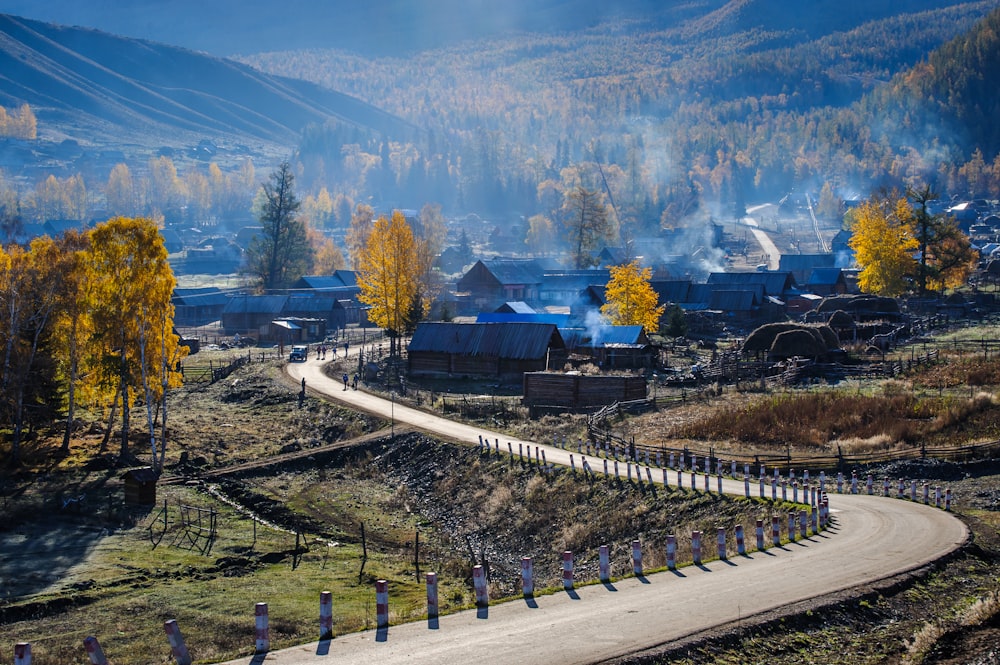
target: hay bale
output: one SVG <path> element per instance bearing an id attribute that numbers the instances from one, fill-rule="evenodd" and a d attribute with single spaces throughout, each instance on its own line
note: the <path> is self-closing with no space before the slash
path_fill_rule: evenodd
<path id="1" fill-rule="evenodd" d="M 864 294 L 858 295 L 843 294 L 824 297 L 814 310 L 820 313 L 831 314 L 839 309 L 855 315 L 863 313 L 870 316 L 885 315 L 892 317 L 900 314 L 899 302 L 893 298 Z"/>
<path id="2" fill-rule="evenodd" d="M 763 325 L 754 330 L 746 339 L 743 344 L 742 350 L 749 353 L 767 351 L 771 348 L 775 338 L 778 334 L 803 327 L 801 324 L 786 322 L 777 322 Z"/>
<path id="3" fill-rule="evenodd" d="M 744 342 L 742 350 L 748 353 L 764 351 L 770 352 L 773 348 L 777 337 L 785 332 L 801 331 L 808 335 L 813 340 L 814 344 L 822 348 L 820 355 L 827 350 L 836 349 L 840 347 L 839 338 L 833 329 L 826 325 L 810 325 L 788 322 L 781 322 L 762 325 L 753 331 Z"/>
<path id="4" fill-rule="evenodd" d="M 827 325 L 834 329 L 843 328 L 841 329 L 852 328 L 856 325 L 854 318 L 844 310 L 840 310 L 838 309 L 831 314 L 827 321 Z"/>
<path id="5" fill-rule="evenodd" d="M 769 352 L 769 357 L 773 359 L 785 359 L 798 356 L 799 357 L 814 358 L 824 355 L 827 349 L 821 335 L 814 329 L 800 328 L 781 332 L 775 337 Z"/>

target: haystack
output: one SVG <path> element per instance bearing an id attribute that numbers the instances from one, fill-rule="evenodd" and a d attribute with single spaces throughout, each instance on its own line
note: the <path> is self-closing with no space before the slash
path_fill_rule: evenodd
<path id="1" fill-rule="evenodd" d="M 787 322 L 766 324 L 759 327 L 748 336 L 743 345 L 742 350 L 747 353 L 754 353 L 764 351 L 771 352 L 778 337 L 787 332 L 802 332 L 810 338 L 814 347 L 822 349 L 817 353 L 805 354 L 809 356 L 823 355 L 826 351 L 839 348 L 839 339 L 834 330 L 827 325 L 809 325 Z"/>
<path id="2" fill-rule="evenodd" d="M 774 339 L 768 355 L 772 359 L 785 359 L 793 357 L 815 358 L 825 355 L 827 348 L 819 333 L 816 329 L 800 328 L 781 332 Z"/>

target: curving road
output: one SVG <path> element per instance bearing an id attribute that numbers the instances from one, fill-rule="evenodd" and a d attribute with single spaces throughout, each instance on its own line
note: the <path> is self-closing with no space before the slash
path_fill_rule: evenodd
<path id="1" fill-rule="evenodd" d="M 883 579 L 931 563 L 962 545 L 968 536 L 964 523 L 944 511 L 908 501 L 867 496 L 833 494 L 830 501 L 835 527 L 805 540 L 726 561 L 713 561 L 702 566 L 618 581 L 611 585 L 594 585 L 538 598 L 531 603 L 518 600 L 442 617 L 437 628 L 421 621 L 337 637 L 329 642 L 313 643 L 266 654 L 266 662 L 280 665 L 361 663 L 376 662 L 380 665 L 467 662 L 486 664 L 541 662 L 556 664 L 597 663 L 640 652 L 769 610 Z M 288 366 L 288 373 L 298 381 L 305 377 L 310 390 L 450 440 L 475 441 L 484 431 L 389 402 L 360 391 L 342 391 L 342 386 L 324 376 L 318 361 Z M 569 465 L 569 452 L 545 445 L 547 461 Z M 743 482 L 726 480 L 724 491 L 742 495 Z M 516 450 L 521 441 L 490 433 L 501 440 L 501 451 L 510 440 Z M 259 658 L 233 660 L 228 665 L 262 662 Z M 709 536 L 707 552 L 714 552 L 714 537 Z M 752 527 L 746 533 L 751 544 L 754 540 Z"/>

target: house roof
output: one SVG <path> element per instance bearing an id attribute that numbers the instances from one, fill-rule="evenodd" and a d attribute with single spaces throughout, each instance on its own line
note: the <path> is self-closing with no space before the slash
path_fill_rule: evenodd
<path id="1" fill-rule="evenodd" d="M 482 263 L 501 284 L 537 284 L 541 282 L 540 275 L 536 272 L 537 268 L 532 261 L 520 259 L 491 259 Z"/>
<path id="2" fill-rule="evenodd" d="M 714 290 L 709 301 L 709 309 L 725 311 L 726 312 L 744 312 L 752 310 L 758 302 L 753 291 L 747 290 Z"/>
<path id="3" fill-rule="evenodd" d="M 764 295 L 772 295 L 779 296 L 795 286 L 795 281 L 791 273 L 786 271 L 766 271 L 762 272 L 740 272 L 734 273 L 716 272 L 710 273 L 707 282 L 711 285 L 724 285 L 729 288 L 741 289 L 751 285 L 762 285 L 764 289 Z"/>
<path id="4" fill-rule="evenodd" d="M 509 301 L 497 308 L 496 313 L 534 314 L 535 310 L 528 304 L 522 301 Z"/>
<path id="5" fill-rule="evenodd" d="M 346 287 L 357 287 L 356 275 L 355 271 L 339 270 L 330 275 L 307 275 L 300 278 L 295 284 L 293 288 L 301 289 L 305 288 L 317 290 L 325 290 L 342 289 Z"/>
<path id="6" fill-rule="evenodd" d="M 496 357 L 519 360 L 543 358 L 550 347 L 561 348 L 565 345 L 555 325 L 536 323 L 474 323 L 468 324 L 433 322 L 419 323 L 408 346 L 410 352 L 433 352 L 472 356 Z"/>
<path id="7" fill-rule="evenodd" d="M 687 301 L 691 285 L 690 280 L 663 280 L 661 281 L 651 281 L 650 285 L 657 294 L 660 303 L 679 303 Z"/>
<path id="8" fill-rule="evenodd" d="M 316 313 L 326 315 L 333 309 L 341 306 L 339 302 L 335 297 L 331 297 L 327 295 L 294 295 L 289 296 L 285 304 L 284 310 L 288 312 L 305 313 Z"/>
<path id="9" fill-rule="evenodd" d="M 806 282 L 807 285 L 833 285 L 844 280 L 843 274 L 841 268 L 814 268 L 811 272 Z"/>
<path id="10" fill-rule="evenodd" d="M 561 327 L 565 326 L 570 320 L 570 314 L 550 313 L 543 312 L 521 313 L 515 313 L 494 312 L 492 313 L 481 313 L 477 315 L 476 323 L 543 323 L 552 324 Z"/>
<path id="11" fill-rule="evenodd" d="M 548 271 L 543 274 L 540 290 L 547 291 L 560 291 L 581 290 L 589 286 L 599 286 L 604 287 L 610 279 L 610 271 L 606 269 L 589 269 L 583 270 Z"/>
<path id="12" fill-rule="evenodd" d="M 591 348 L 614 346 L 618 347 L 627 346 L 644 346 L 650 343 L 642 325 L 620 326 L 605 325 L 588 328 L 572 328 L 560 329 L 560 333 L 563 337 L 567 347 L 571 349 L 584 347 Z"/>
<path id="13" fill-rule="evenodd" d="M 226 314 L 251 314 L 255 313 L 279 315 L 283 312 L 288 296 L 280 295 L 251 295 L 247 294 L 232 296 L 222 312 Z"/>
<path id="14" fill-rule="evenodd" d="M 834 267 L 836 263 L 836 255 L 832 253 L 821 253 L 819 254 L 782 254 L 779 259 L 779 270 L 784 271 L 807 271 L 816 268 L 823 267 L 827 268 Z"/>

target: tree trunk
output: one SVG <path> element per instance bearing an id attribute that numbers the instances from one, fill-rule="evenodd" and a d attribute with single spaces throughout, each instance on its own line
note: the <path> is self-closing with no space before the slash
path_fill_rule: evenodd
<path id="1" fill-rule="evenodd" d="M 64 431 L 62 444 L 60 448 L 60 455 L 64 456 L 69 455 L 71 435 L 75 414 L 75 395 L 77 375 L 77 363 L 76 336 L 75 332 L 76 324 L 74 322 L 70 340 L 70 372 L 68 390 L 68 400 L 66 426 Z"/>
<path id="2" fill-rule="evenodd" d="M 113 429 L 114 423 L 116 422 L 119 396 L 117 392 L 115 392 L 106 430 L 103 437 L 98 451 L 102 453 L 107 450 Z"/>

